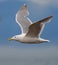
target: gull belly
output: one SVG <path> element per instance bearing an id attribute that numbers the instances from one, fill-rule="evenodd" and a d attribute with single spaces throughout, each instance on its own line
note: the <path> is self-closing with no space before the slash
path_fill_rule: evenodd
<path id="1" fill-rule="evenodd" d="M 18 41 L 26 44 L 36 44 L 34 43 L 39 44 L 45 42 L 49 42 L 49 40 L 41 39 L 43 38 L 37 38 L 27 37 L 23 36 L 25 37 L 22 37 L 16 41 Z"/>

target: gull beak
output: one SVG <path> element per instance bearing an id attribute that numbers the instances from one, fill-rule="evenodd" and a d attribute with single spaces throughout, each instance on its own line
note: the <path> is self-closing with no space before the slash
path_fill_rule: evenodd
<path id="1" fill-rule="evenodd" d="M 12 38 L 7 39 L 10 41 L 12 40 L 16 40 Z"/>

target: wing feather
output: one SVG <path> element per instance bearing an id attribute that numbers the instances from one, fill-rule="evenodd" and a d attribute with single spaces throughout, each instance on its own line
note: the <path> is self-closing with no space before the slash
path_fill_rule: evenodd
<path id="1" fill-rule="evenodd" d="M 21 27 L 22 33 L 26 33 L 28 30 L 29 25 L 30 26 L 32 22 L 31 21 L 27 16 L 29 15 L 28 9 L 26 4 L 24 4 L 24 6 L 17 12 L 16 17 L 16 21 L 19 25 Z"/>
<path id="2" fill-rule="evenodd" d="M 40 38 L 40 35 L 43 29 L 45 24 L 43 23 L 48 22 L 49 22 L 53 16 L 49 16 L 49 17 L 43 19 L 34 23 L 29 26 L 29 30 L 26 35 L 26 36 L 33 37 L 38 37 L 39 36 Z"/>

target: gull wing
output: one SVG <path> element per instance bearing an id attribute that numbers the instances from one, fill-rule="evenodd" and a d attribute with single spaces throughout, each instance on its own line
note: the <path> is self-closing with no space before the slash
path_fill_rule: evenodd
<path id="1" fill-rule="evenodd" d="M 32 22 L 31 21 L 27 16 L 29 15 L 28 9 L 26 4 L 24 4 L 21 9 L 17 12 L 16 17 L 16 21 L 19 25 L 21 27 L 22 33 L 27 33 L 28 29 Z"/>
<path id="2" fill-rule="evenodd" d="M 39 36 L 40 38 L 40 35 L 43 29 L 45 24 L 43 23 L 48 22 L 49 22 L 53 16 L 49 16 L 49 17 L 43 19 L 34 23 L 29 26 L 29 30 L 26 35 L 26 36 L 33 37 L 38 37 Z"/>

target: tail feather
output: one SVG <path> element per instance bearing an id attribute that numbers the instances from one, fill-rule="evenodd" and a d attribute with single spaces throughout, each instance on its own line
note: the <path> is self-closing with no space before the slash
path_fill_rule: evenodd
<path id="1" fill-rule="evenodd" d="M 45 40 L 47 39 L 40 38 L 40 41 L 43 42 L 50 42 L 50 40 Z"/>

